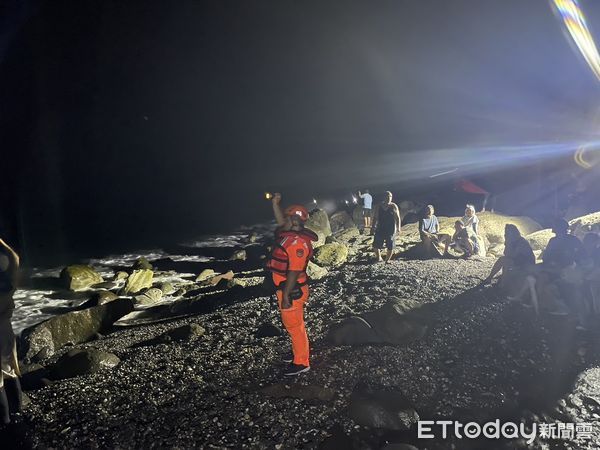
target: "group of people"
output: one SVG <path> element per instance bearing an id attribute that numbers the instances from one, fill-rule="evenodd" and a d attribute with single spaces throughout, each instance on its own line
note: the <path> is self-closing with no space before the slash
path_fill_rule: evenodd
<path id="1" fill-rule="evenodd" d="M 418 226 L 424 254 L 428 257 L 448 255 L 450 247 L 467 258 L 479 254 L 481 246 L 479 238 L 479 219 L 476 214 L 475 207 L 471 204 L 467 204 L 464 215 L 461 219 L 456 221 L 454 225 L 454 231 L 452 235 L 440 232 L 440 226 L 433 205 L 427 205 L 421 212 Z M 392 192 L 386 191 L 381 202 L 372 209 L 372 197 L 367 191 L 363 195 L 359 190 L 359 195 L 364 201 L 363 213 L 365 230 L 373 232 L 374 236 L 373 246 L 377 262 L 389 262 L 393 256 L 396 237 L 401 229 L 401 219 L 400 210 L 397 204 L 393 202 Z M 386 257 L 382 259 L 381 250 L 387 249 Z"/>
<path id="2" fill-rule="evenodd" d="M 516 226 L 507 223 L 505 230 L 505 246 L 504 255 L 496 261 L 489 276 L 481 282 L 482 286 L 491 283 L 494 277 L 500 272 L 499 286 L 505 288 L 509 293 L 509 299 L 523 302 L 534 309 L 537 316 L 542 309 L 554 315 L 572 315 L 577 321 L 577 328 L 583 330 L 588 327 L 588 321 L 591 316 L 600 314 L 600 238 L 597 233 L 590 232 L 585 235 L 582 242 L 578 237 L 570 233 L 568 221 L 558 218 L 553 224 L 552 231 L 555 236 L 551 238 L 541 256 L 542 264 L 536 264 L 536 259 L 530 244 L 520 233 Z"/>

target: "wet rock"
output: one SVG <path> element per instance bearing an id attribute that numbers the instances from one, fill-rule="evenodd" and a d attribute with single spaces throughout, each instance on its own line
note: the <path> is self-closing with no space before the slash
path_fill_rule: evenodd
<path id="1" fill-rule="evenodd" d="M 316 264 L 326 267 L 337 267 L 345 263 L 348 258 L 348 248 L 346 245 L 339 243 L 329 243 L 331 244 L 326 244 L 318 248 L 315 252 L 314 260 Z"/>
<path id="2" fill-rule="evenodd" d="M 135 304 L 143 306 L 149 306 L 154 304 L 158 302 L 162 299 L 163 294 L 161 290 L 157 288 L 151 288 L 147 290 L 142 294 L 135 296 Z"/>
<path id="3" fill-rule="evenodd" d="M 374 428 L 403 431 L 409 430 L 419 420 L 419 416 L 411 403 L 401 393 L 384 391 L 376 392 L 368 392 L 361 390 L 357 390 L 351 394 L 349 404 L 349 414 L 350 418 L 360 425 Z"/>
<path id="4" fill-rule="evenodd" d="M 115 355 L 111 353 L 98 350 L 93 348 L 87 349 L 75 349 L 71 350 L 57 360 L 50 370 L 52 378 L 56 380 L 63 379 L 72 378 L 77 376 L 91 374 L 103 369 L 109 369 L 115 367 L 120 363 L 120 359 Z"/>
<path id="5" fill-rule="evenodd" d="M 86 289 L 96 284 L 101 283 L 104 281 L 101 275 L 98 274 L 92 266 L 82 265 L 72 265 L 64 268 L 61 272 L 60 277 L 63 284 L 68 289 L 76 291 Z"/>
<path id="6" fill-rule="evenodd" d="M 246 250 L 242 249 L 238 250 L 236 250 L 229 259 L 229 260 L 234 261 L 244 261 L 247 259 L 247 255 Z"/>
<path id="7" fill-rule="evenodd" d="M 172 283 L 168 282 L 160 283 L 158 287 L 165 296 L 173 294 L 177 290 Z"/>
<path id="8" fill-rule="evenodd" d="M 223 274 L 219 274 L 211 277 L 202 282 L 202 284 L 210 286 L 215 286 L 221 282 L 222 281 L 228 281 L 233 280 L 234 276 L 234 272 L 233 271 L 229 271 Z"/>
<path id="9" fill-rule="evenodd" d="M 203 282 L 208 280 L 216 275 L 216 272 L 212 269 L 208 268 L 210 269 L 205 269 L 197 276 L 195 281 L 198 282 Z"/>
<path id="10" fill-rule="evenodd" d="M 320 209 L 316 209 L 310 213 L 309 218 L 305 224 L 306 228 L 307 228 L 318 234 L 321 233 L 324 238 L 332 234 L 330 223 L 327 214 L 324 210 Z"/>
<path id="11" fill-rule="evenodd" d="M 316 264 L 311 261 L 308 263 L 307 270 L 307 274 L 310 279 L 314 280 L 318 280 L 323 278 L 328 274 L 328 270 L 327 269 Z"/>
<path id="12" fill-rule="evenodd" d="M 136 260 L 132 266 L 133 271 L 138 270 L 153 270 L 153 266 L 145 257 L 141 257 Z"/>
<path id="13" fill-rule="evenodd" d="M 267 322 L 260 325 L 257 329 L 255 333 L 255 338 L 260 338 L 280 336 L 282 333 L 281 329 L 269 322 Z"/>
<path id="14" fill-rule="evenodd" d="M 228 287 L 240 286 L 244 287 L 257 286 L 261 285 L 265 282 L 265 277 L 261 276 L 256 277 L 238 277 L 234 278 L 228 282 Z"/>
<path id="15" fill-rule="evenodd" d="M 110 302 L 119 299 L 118 295 L 117 295 L 112 292 L 107 290 L 103 290 L 96 293 L 92 296 L 92 298 L 96 303 L 96 305 L 103 305 Z"/>
<path id="16" fill-rule="evenodd" d="M 153 271 L 148 269 L 140 269 L 138 270 L 134 270 L 128 278 L 125 286 L 123 290 L 123 294 L 135 294 L 139 292 L 144 289 L 152 287 Z"/>
<path id="17" fill-rule="evenodd" d="M 129 274 L 127 272 L 123 271 L 118 271 L 115 275 L 114 279 L 115 281 L 126 280 L 129 276 Z"/>
<path id="18" fill-rule="evenodd" d="M 332 235 L 328 236 L 327 236 L 325 240 L 325 244 L 335 243 L 338 242 L 336 238 Z"/>
<path id="19" fill-rule="evenodd" d="M 261 393 L 267 396 L 277 398 L 293 398 L 308 401 L 331 402 L 335 396 L 335 391 L 331 389 L 324 387 L 312 385 L 304 385 L 295 383 L 288 385 L 282 383 L 278 383 L 260 389 Z"/>
<path id="20" fill-rule="evenodd" d="M 115 321 L 133 310 L 133 302 L 128 299 L 118 299 L 102 305 L 53 317 L 41 323 L 26 329 L 22 332 L 22 353 L 27 361 L 35 357 L 39 358 L 42 351 L 50 355 L 68 343 L 75 344 L 86 342 L 94 337 L 96 333 L 103 332 L 109 329 Z"/>

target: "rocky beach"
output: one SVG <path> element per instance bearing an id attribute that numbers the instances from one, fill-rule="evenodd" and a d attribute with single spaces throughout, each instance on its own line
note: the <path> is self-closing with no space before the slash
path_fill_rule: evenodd
<path id="1" fill-rule="evenodd" d="M 316 212 L 308 225 L 320 238 L 309 270 L 311 295 L 305 317 L 312 348 L 311 371 L 292 380 L 282 378 L 283 358 L 291 350 L 270 293 L 264 286 L 263 260 L 272 230 L 268 226 L 252 227 L 235 234 L 149 252 L 93 260 L 65 268 L 32 272 L 16 295 L 15 327 L 22 332 L 19 348 L 28 403 L 16 426 L 4 432 L 15 446 L 42 448 L 231 448 L 482 449 L 599 449 L 600 445 L 600 336 L 596 328 L 584 333 L 576 331 L 573 318 L 543 314 L 537 318 L 525 304 L 510 302 L 500 288 L 478 286 L 503 250 L 503 224 L 515 222 L 539 256 L 552 234 L 528 218 L 485 213 L 480 216 L 486 257 L 419 259 L 417 225 L 405 225 L 397 241 L 399 254 L 388 264 L 372 263 L 371 237 L 360 233 L 349 214 Z M 417 420 L 450 420 L 483 423 L 497 419 L 524 424 L 528 430 L 541 424 L 575 423 L 592 424 L 591 433 L 558 439 L 499 439 L 417 438 Z M 598 228 L 600 213 L 570 221 L 576 235 Z M 440 218 L 442 231 L 450 229 L 456 218 Z M 43 298 L 44 308 L 35 307 Z"/>

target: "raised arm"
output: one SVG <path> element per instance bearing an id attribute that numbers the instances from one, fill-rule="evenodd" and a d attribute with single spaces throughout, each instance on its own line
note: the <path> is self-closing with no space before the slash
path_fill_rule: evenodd
<path id="1" fill-rule="evenodd" d="M 285 224 L 285 217 L 282 210 L 280 205 L 281 199 L 281 194 L 276 192 L 273 196 L 272 201 L 273 210 L 276 221 L 279 226 L 281 226 Z"/>

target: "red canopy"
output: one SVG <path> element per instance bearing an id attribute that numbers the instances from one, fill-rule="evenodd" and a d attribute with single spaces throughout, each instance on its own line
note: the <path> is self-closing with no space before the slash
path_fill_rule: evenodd
<path id="1" fill-rule="evenodd" d="M 470 181 L 466 179 L 459 179 L 456 184 L 456 189 L 467 193 L 478 194 L 483 194 L 481 195 L 489 194 L 489 192 L 478 186 Z"/>

